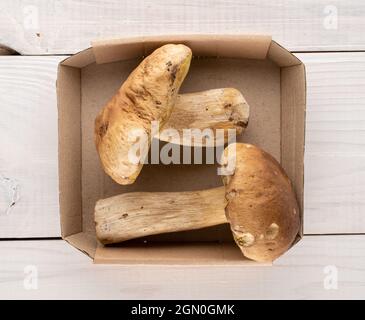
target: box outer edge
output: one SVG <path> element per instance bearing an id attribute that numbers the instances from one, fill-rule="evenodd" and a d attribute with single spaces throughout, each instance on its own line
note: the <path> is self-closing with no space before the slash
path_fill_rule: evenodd
<path id="1" fill-rule="evenodd" d="M 303 129 L 301 133 L 302 135 L 302 139 L 303 143 L 301 152 L 302 156 L 302 160 L 301 164 L 302 170 L 300 178 L 302 182 L 301 184 L 302 190 L 301 188 L 300 199 L 297 200 L 300 204 L 301 223 L 299 232 L 291 246 L 292 247 L 303 238 L 304 234 L 303 229 L 304 231 L 304 195 L 305 165 L 304 161 L 305 155 L 305 143 L 306 121 L 306 109 L 307 91 L 306 74 L 306 70 L 305 65 L 302 61 L 298 59 L 301 63 L 289 66 L 285 66 L 282 68 L 298 67 L 302 67 L 301 77 L 303 84 L 302 90 L 303 98 L 303 110 L 302 108 L 303 114 Z M 280 151 L 283 152 L 283 150 Z M 281 147 L 282 149 L 282 144 Z"/>
<path id="2" fill-rule="evenodd" d="M 192 35 L 173 35 L 123 38 L 92 41 L 92 47 L 95 55 L 96 63 L 100 64 L 129 59 L 139 56 L 145 56 L 149 54 L 155 49 L 166 43 L 182 43 L 187 45 L 192 48 L 196 56 L 217 56 L 231 58 L 237 57 L 240 58 L 246 58 L 265 59 L 271 42 L 271 36 L 263 35 L 246 35 L 242 34 L 230 35 L 214 35 L 204 34 L 198 35 L 194 34 Z M 225 41 L 228 45 L 219 45 Z M 235 46 L 229 46 L 230 42 L 235 44 Z M 250 42 L 250 47 L 245 46 Z"/>
<path id="3" fill-rule="evenodd" d="M 306 75 L 304 63 L 298 58 L 271 38 L 271 36 L 259 35 L 238 35 L 179 35 L 140 37 L 123 38 L 104 40 L 100 40 L 92 41 L 92 47 L 88 48 L 66 58 L 59 63 L 58 72 L 61 65 L 77 68 L 82 68 L 89 64 L 94 62 L 99 63 L 106 63 L 116 61 L 108 57 L 100 56 L 100 52 L 109 46 L 128 45 L 137 41 L 137 43 L 142 43 L 143 56 L 152 48 L 145 45 L 146 42 L 153 43 L 182 42 L 197 41 L 203 39 L 207 41 L 220 41 L 228 38 L 231 41 L 239 41 L 243 39 L 247 41 L 258 39 L 260 40 L 261 48 L 266 47 L 266 49 L 259 54 L 259 59 L 265 59 L 269 52 L 270 46 L 274 43 L 281 47 L 295 58 L 304 68 L 304 93 L 305 97 L 304 106 L 304 112 L 306 112 Z M 81 239 L 88 235 L 81 231 L 66 236 L 62 233 L 62 238 L 93 259 L 95 263 L 102 263 L 99 259 L 95 260 L 95 256 L 99 249 L 97 244 L 92 249 L 86 245 L 84 240 Z M 86 59 L 86 63 L 81 57 L 81 61 L 73 59 L 75 56 L 80 55 L 91 49 L 95 59 Z M 297 237 L 291 247 L 293 247 L 303 236 L 304 215 L 302 212 L 301 219 L 301 229 Z M 304 200 L 304 163 L 303 166 L 303 188 L 302 203 Z M 57 103 L 59 103 L 59 89 L 57 85 Z M 258 58 L 249 55 L 248 57 L 242 56 L 238 58 Z M 121 260 L 120 263 L 133 265 L 133 263 L 127 263 Z M 166 265 L 179 265 L 173 262 Z M 215 52 L 214 56 L 223 56 Z M 303 145 L 303 154 L 304 156 L 305 143 Z M 305 122 L 304 124 L 304 140 L 305 138 Z M 144 262 L 139 262 L 135 265 L 140 265 Z M 124 59 L 132 58 L 136 56 L 127 57 Z M 230 265 L 224 263 L 219 265 Z M 186 265 L 184 262 L 180 265 Z M 212 265 L 210 262 L 206 265 Z M 246 264 L 238 264 L 242 266 Z M 60 220 L 62 221 L 62 216 Z M 234 263 L 233 265 L 238 265 Z"/>
<path id="4" fill-rule="evenodd" d="M 227 266 L 269 266 L 273 263 L 263 263 L 250 260 L 244 257 L 239 249 L 235 244 L 224 242 L 211 242 L 207 243 L 199 242 L 192 242 L 180 247 L 180 243 L 169 243 L 169 247 L 175 247 L 176 251 L 164 249 L 161 256 L 160 243 L 154 243 L 154 248 L 148 248 L 148 246 L 138 248 L 140 256 L 144 258 L 136 260 L 129 252 L 129 247 L 122 248 L 108 247 L 103 247 L 99 246 L 96 250 L 93 263 L 98 264 L 104 264 L 149 265 L 164 265 L 168 266 L 189 265 L 203 265 L 210 266 L 214 265 Z M 200 255 L 198 259 L 184 259 L 184 256 L 197 256 Z M 209 258 L 204 257 L 209 251 Z M 123 249 L 123 253 L 117 249 Z M 125 255 L 121 259 L 119 255 Z M 116 255 L 114 251 L 118 251 Z"/>
<path id="5" fill-rule="evenodd" d="M 64 126 L 63 118 L 68 116 L 68 112 L 65 112 L 63 104 L 66 103 L 63 99 L 68 99 L 68 94 L 60 94 L 61 86 L 65 86 L 67 91 L 68 81 L 64 81 L 63 77 L 66 76 L 67 71 L 71 73 L 78 69 L 63 65 L 61 60 L 58 66 L 57 73 L 56 89 L 57 97 L 58 123 L 58 156 L 59 186 L 59 207 L 60 215 L 61 235 L 63 239 L 72 234 L 82 231 L 82 217 L 72 216 L 65 214 L 65 211 L 72 211 L 64 207 L 75 205 L 81 210 L 81 208 L 77 203 L 71 204 L 69 200 L 70 195 L 65 194 L 71 190 L 67 187 L 65 192 L 64 184 L 65 184 L 68 177 L 66 177 L 67 173 L 64 173 L 64 165 L 66 162 L 66 155 L 65 151 L 67 147 L 66 146 L 70 140 L 70 139 L 65 138 L 64 132 L 70 132 Z M 66 222 L 67 219 L 73 219 L 74 221 L 71 228 L 65 226 L 71 224 Z M 80 185 L 78 189 L 79 194 L 81 197 L 81 175 L 80 177 Z M 79 142 L 81 142 L 81 131 L 79 137 Z M 76 109 L 75 113 L 80 113 Z M 80 176 L 81 174 L 81 167 L 80 169 Z M 67 200 L 63 197 L 69 198 Z M 79 155 L 81 158 L 81 153 Z M 79 204 L 81 205 L 81 200 Z"/>

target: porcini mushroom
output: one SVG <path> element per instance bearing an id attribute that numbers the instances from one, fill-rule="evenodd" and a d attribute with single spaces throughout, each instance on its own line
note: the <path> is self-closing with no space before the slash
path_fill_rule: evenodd
<path id="1" fill-rule="evenodd" d="M 258 261 L 272 261 L 289 249 L 299 231 L 300 224 L 299 209 L 291 182 L 278 162 L 270 155 L 256 146 L 240 143 L 233 143 L 226 148 L 224 153 L 228 162 L 233 154 L 235 166 L 230 176 L 225 176 L 223 180 L 226 186 L 199 191 L 179 192 L 142 192 L 128 193 L 97 201 L 95 209 L 95 217 L 97 238 L 104 244 L 115 243 L 139 237 L 155 234 L 196 229 L 229 222 L 236 243 L 245 257 Z"/>
<path id="2" fill-rule="evenodd" d="M 132 72 L 118 91 L 100 112 L 95 121 L 95 141 L 101 162 L 105 172 L 116 182 L 123 185 L 133 183 L 142 169 L 144 159 L 140 153 L 141 161 L 130 158 L 130 152 L 132 147 L 140 137 L 141 133 L 145 134 L 146 139 L 143 143 L 143 149 L 149 151 L 152 121 L 158 121 L 161 128 L 169 118 L 177 97 L 179 89 L 188 71 L 192 55 L 190 48 L 181 44 L 167 44 L 157 49 L 142 61 L 138 67 Z"/>
<path id="3" fill-rule="evenodd" d="M 233 175 L 224 177 L 223 181 L 225 185 L 225 196 L 227 200 L 225 211 L 234 239 L 245 257 L 258 261 L 272 261 L 289 249 L 299 231 L 300 223 L 299 209 L 295 194 L 290 180 L 281 166 L 271 155 L 254 145 L 238 143 L 228 145 L 225 150 L 226 158 L 236 153 L 236 163 Z"/>

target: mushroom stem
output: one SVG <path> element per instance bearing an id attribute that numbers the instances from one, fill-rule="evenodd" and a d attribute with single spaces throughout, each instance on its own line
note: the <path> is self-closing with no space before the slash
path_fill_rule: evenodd
<path id="1" fill-rule="evenodd" d="M 170 117 L 162 129 L 158 136 L 160 140 L 183 145 L 188 146 L 192 145 L 197 146 L 205 146 L 207 143 L 206 139 L 190 141 L 191 139 L 184 137 L 184 130 L 189 129 L 194 130 L 198 129 L 207 133 L 207 130 L 212 130 L 209 142 L 213 145 L 222 145 L 228 142 L 228 129 L 235 130 L 236 135 L 240 134 L 246 129 L 249 119 L 249 106 L 241 93 L 237 89 L 231 88 L 221 88 L 198 92 L 183 94 L 178 96 Z M 178 135 L 168 135 L 171 130 L 177 131 Z M 223 134 L 219 135 L 217 129 L 220 129 Z"/>
<path id="2" fill-rule="evenodd" d="M 227 223 L 225 212 L 226 203 L 225 196 L 225 187 L 221 187 L 198 191 L 176 192 L 138 192 L 128 193 L 100 200 L 96 203 L 95 212 L 96 233 L 99 240 L 104 244 L 108 244 L 115 243 L 149 235 L 172 232 L 191 230 Z"/>

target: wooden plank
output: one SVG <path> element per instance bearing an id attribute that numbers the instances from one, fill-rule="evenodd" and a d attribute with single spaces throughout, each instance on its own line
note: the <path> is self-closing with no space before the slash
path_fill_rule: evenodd
<path id="1" fill-rule="evenodd" d="M 93 265 L 91 260 L 62 240 L 46 241 L 0 241 L 0 299 L 7 299 L 135 299 L 360 299 L 365 297 L 365 235 L 349 236 L 307 236 L 284 256 L 278 259 L 273 267 L 193 266 L 147 266 Z M 31 275 L 37 275 L 37 281 L 31 281 Z M 37 289 L 32 289 L 32 283 L 37 283 Z"/>
<path id="2" fill-rule="evenodd" d="M 306 234 L 327 233 L 365 233 L 365 227 L 365 128 L 365 53 L 331 53 L 321 54 L 308 53 L 296 55 L 306 64 L 307 76 L 307 106 L 305 169 L 305 221 L 304 230 Z"/>
<path id="3" fill-rule="evenodd" d="M 306 63 L 308 85 L 306 150 L 305 165 L 305 234 L 345 233 L 365 233 L 364 199 L 365 189 L 364 159 L 365 155 L 365 75 L 365 53 L 306 53 L 297 55 Z M 9 216 L 3 213 L 9 202 L 6 188 L 0 186 L 0 238 L 25 237 L 46 237 L 59 236 L 57 154 L 57 121 L 55 83 L 57 62 L 65 57 L 4 57 L 0 57 L 0 103 L 3 112 L 0 121 L 0 130 L 5 133 L 0 136 L 0 148 L 8 152 L 0 155 L 0 172 L 2 176 L 16 179 L 20 184 L 20 201 L 13 207 Z M 29 157 L 30 153 L 36 156 Z"/>
<path id="4" fill-rule="evenodd" d="M 237 0 L 224 1 L 192 0 L 159 0 L 146 2 L 142 0 L 126 1 L 113 0 L 109 1 L 54 0 L 25 2 L 20 0 L 3 0 L 0 6 L 0 44 L 7 45 L 23 54 L 68 54 L 77 52 L 90 46 L 90 41 L 98 38 L 136 36 L 153 34 L 228 33 L 271 34 L 274 39 L 291 50 L 300 51 L 357 50 L 365 50 L 364 18 L 365 10 L 365 1 L 357 0 L 342 1 L 338 0 L 329 1 L 306 0 L 282 0 L 274 2 L 270 0 L 259 0 L 252 2 Z"/>
<path id="5" fill-rule="evenodd" d="M 55 87 L 57 63 L 65 57 L 24 57 L 16 56 L 10 57 L 0 56 L 0 105 L 1 109 L 0 126 L 0 187 L 0 238 L 29 237 L 51 237 L 60 235 L 58 196 L 58 165 L 57 108 Z M 8 206 L 15 203 L 6 215 Z M 18 193 L 13 197 L 13 189 Z"/>

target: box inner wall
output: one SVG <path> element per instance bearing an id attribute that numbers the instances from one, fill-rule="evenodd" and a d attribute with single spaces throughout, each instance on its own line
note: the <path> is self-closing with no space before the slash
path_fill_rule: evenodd
<path id="1" fill-rule="evenodd" d="M 95 117 L 99 111 L 115 93 L 141 59 L 132 59 L 123 61 L 98 65 L 92 64 L 82 69 L 81 74 L 81 124 L 82 146 L 82 193 L 83 231 L 91 234 L 95 234 L 94 219 L 94 207 L 97 200 L 122 193 L 136 191 L 173 191 L 196 190 L 210 188 L 222 185 L 221 179 L 217 174 L 217 165 L 145 165 L 140 175 L 134 184 L 127 186 L 118 185 L 103 172 L 94 143 L 93 130 Z M 179 93 L 192 92 L 216 88 L 229 87 L 235 87 L 242 92 L 251 108 L 249 125 L 244 135 L 239 137 L 238 141 L 253 143 L 263 148 L 280 161 L 281 108 L 280 93 L 280 68 L 269 60 L 231 59 L 225 58 L 201 58 L 193 59 L 189 73 Z M 201 230 L 159 235 L 148 237 L 151 241 L 232 241 L 232 236 L 228 225 L 222 225 Z"/>

